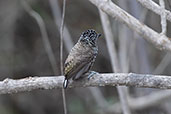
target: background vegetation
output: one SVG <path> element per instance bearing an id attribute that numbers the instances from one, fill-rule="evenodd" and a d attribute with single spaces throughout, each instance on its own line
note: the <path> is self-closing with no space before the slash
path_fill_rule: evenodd
<path id="1" fill-rule="evenodd" d="M 0 80 L 7 78 L 17 79 L 32 76 L 60 75 L 60 70 L 59 63 L 60 65 L 59 53 L 60 41 L 59 30 L 55 23 L 52 11 L 52 6 L 48 0 L 28 0 L 27 4 L 43 18 L 46 28 L 51 47 L 55 56 L 57 67 L 55 72 L 53 71 L 44 45 L 41 32 L 37 22 L 26 10 L 24 5 L 18 0 L 0 0 Z M 158 74 L 171 75 L 171 63 L 170 65 L 171 57 L 170 53 L 156 49 L 154 46 L 146 41 L 117 20 L 110 18 L 112 30 L 114 36 L 113 40 L 115 43 L 122 69 L 127 69 L 122 72 L 132 72 L 146 74 Z M 95 6 L 88 1 L 80 0 L 67 0 L 65 24 L 68 29 L 74 44 L 76 43 L 82 31 L 92 28 L 99 32 L 104 36 L 98 40 L 99 49 L 99 53 L 94 66 L 93 69 L 98 72 L 103 73 L 113 72 L 103 31 L 98 10 Z M 60 89 L 56 89 L 54 90 L 36 90 L 36 91 L 0 96 L 0 114 L 62 114 L 63 112 L 62 94 Z M 117 91 L 115 87 L 106 86 L 98 89 L 84 88 L 66 89 L 67 106 L 69 114 L 100 114 L 121 113 L 116 111 L 104 110 L 99 105 L 99 101 L 103 105 L 114 105 L 120 102 L 119 100 Z M 115 0 L 113 2 L 156 31 L 161 32 L 160 16 L 150 11 L 143 7 L 135 0 Z M 132 114 L 170 114 L 171 110 L 170 108 L 171 92 L 168 96 L 161 99 L 149 106 L 137 109 L 136 108 L 132 110 Z M 136 88 L 130 87 L 128 93 L 129 93 L 128 98 L 133 99 L 155 94 L 163 90 L 154 89 Z M 171 24 L 168 20 L 167 31 L 167 36 L 171 38 Z M 68 53 L 67 48 L 64 46 L 64 60 Z M 166 9 L 170 10 L 168 1 L 165 1 Z M 62 0 L 58 0 L 58 4 L 61 10 L 62 4 Z M 122 47 L 125 47 L 127 53 L 122 53 Z M 154 1 L 158 4 L 158 0 Z M 56 20 L 60 20 L 59 16 Z"/>

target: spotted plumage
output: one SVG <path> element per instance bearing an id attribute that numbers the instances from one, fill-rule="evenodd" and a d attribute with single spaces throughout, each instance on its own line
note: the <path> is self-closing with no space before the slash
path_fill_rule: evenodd
<path id="1" fill-rule="evenodd" d="M 95 61 L 96 57 L 98 53 L 97 39 L 102 35 L 95 32 L 97 31 L 90 29 L 82 33 L 78 41 L 72 49 L 67 58 L 64 65 L 64 73 L 65 79 L 63 84 L 64 88 L 67 88 L 68 82 L 69 79 L 76 80 L 80 78 L 82 76 L 89 71 Z"/>

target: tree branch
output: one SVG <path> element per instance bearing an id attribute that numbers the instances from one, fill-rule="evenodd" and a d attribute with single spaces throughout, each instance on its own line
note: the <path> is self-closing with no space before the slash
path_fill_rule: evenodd
<path id="1" fill-rule="evenodd" d="M 111 62 L 112 66 L 112 68 L 113 72 L 117 73 L 120 72 L 120 66 L 118 62 L 119 60 L 118 61 L 118 56 L 116 52 L 115 43 L 111 40 L 114 38 L 112 32 L 110 22 L 107 14 L 102 11 L 99 8 L 99 10 L 101 21 L 105 35 L 106 40 L 107 42 L 107 46 L 110 57 Z M 118 85 L 117 89 L 121 103 L 122 104 L 123 114 L 131 114 L 127 101 L 127 99 L 124 89 L 126 88 L 122 87 L 119 87 Z"/>
<path id="2" fill-rule="evenodd" d="M 100 74 L 93 76 L 89 81 L 87 78 L 83 79 L 78 80 L 80 81 L 75 81 L 69 84 L 69 88 L 77 87 L 81 87 L 100 86 L 105 86 L 107 85 L 112 86 L 119 86 L 117 85 L 124 86 L 143 87 L 150 88 L 167 89 L 171 89 L 171 78 L 170 76 L 156 75 L 145 74 L 125 73 L 107 73 L 105 74 Z M 62 76 L 59 76 L 55 77 L 30 77 L 22 79 L 15 80 L 11 79 L 5 79 L 4 81 L 0 81 L 0 94 L 15 93 L 27 91 L 30 91 L 38 89 L 47 89 L 62 88 L 63 86 L 64 77 Z"/>
<path id="3" fill-rule="evenodd" d="M 29 6 L 29 5 L 25 0 L 21 0 L 21 2 L 23 6 L 23 7 L 29 14 L 31 16 L 35 19 L 40 29 L 40 30 L 42 37 L 43 44 L 48 57 L 50 63 L 54 74 L 57 74 L 57 70 L 56 72 L 57 66 L 55 56 L 52 49 L 49 39 L 47 31 L 45 25 L 43 18 Z"/>
<path id="4" fill-rule="evenodd" d="M 167 10 L 164 9 L 165 10 L 163 11 L 163 8 L 161 7 L 157 4 L 151 0 L 137 0 L 138 2 L 148 9 L 159 15 L 162 15 L 162 13 L 165 12 L 167 20 L 169 20 L 171 23 L 171 12 Z"/>
<path id="5" fill-rule="evenodd" d="M 161 34 L 166 35 L 167 29 L 167 23 L 165 9 L 165 4 L 164 0 L 159 0 L 160 5 L 162 10 L 161 12 L 162 12 L 160 16 L 161 18 L 161 26 L 162 30 Z"/>
<path id="6" fill-rule="evenodd" d="M 55 23 L 57 27 L 58 31 L 60 31 L 60 27 L 62 18 L 61 10 L 59 6 L 59 1 L 57 0 L 49 0 L 50 8 L 51 8 Z M 69 32 L 68 28 L 66 24 L 64 24 L 64 28 L 63 33 L 64 31 L 63 37 L 64 45 L 67 51 L 69 52 L 73 46 L 74 45 L 72 40 L 71 35 Z"/>
<path id="7" fill-rule="evenodd" d="M 112 17 L 117 19 L 123 23 L 124 23 L 130 28 L 134 31 L 138 33 L 139 35 L 143 36 L 146 40 L 150 42 L 155 46 L 160 49 L 162 49 L 166 50 L 171 51 L 171 42 L 165 35 L 161 35 L 150 28 L 139 21 L 135 18 L 119 7 L 113 3 L 109 0 L 88 0 L 91 2 L 99 8 L 105 12 Z"/>

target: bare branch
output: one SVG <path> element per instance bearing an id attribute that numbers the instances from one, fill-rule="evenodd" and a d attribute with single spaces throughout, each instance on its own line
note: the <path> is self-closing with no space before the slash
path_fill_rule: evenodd
<path id="1" fill-rule="evenodd" d="M 66 0 L 63 0 L 63 10 L 61 23 L 60 30 L 60 63 L 61 75 L 63 75 L 63 34 L 64 24 L 65 14 L 66 4 Z"/>
<path id="2" fill-rule="evenodd" d="M 110 59 L 112 64 L 112 68 L 113 72 L 120 72 L 120 67 L 118 62 L 119 60 L 118 61 L 118 56 L 116 50 L 114 41 L 112 40 L 113 38 L 113 36 L 110 23 L 108 16 L 108 15 L 99 9 L 100 15 L 101 20 L 103 28 L 105 35 L 105 36 L 107 43 L 108 53 L 109 51 Z M 127 102 L 127 98 L 125 94 L 124 93 L 124 89 L 126 88 L 122 87 L 119 87 L 118 85 L 117 89 L 119 94 L 119 98 L 120 98 L 123 110 L 123 113 L 126 114 L 130 114 L 130 110 Z"/>
<path id="3" fill-rule="evenodd" d="M 160 16 L 161 18 L 161 26 L 162 30 L 161 34 L 166 35 L 167 29 L 167 23 L 165 9 L 165 4 L 164 0 L 159 0 L 160 5 L 162 9 L 161 12 L 162 12 Z"/>
<path id="4" fill-rule="evenodd" d="M 151 0 L 136 0 L 140 3 L 145 7 L 150 10 L 159 15 L 162 15 L 163 9 L 157 4 Z M 171 12 L 167 10 L 164 10 L 164 11 L 166 15 L 167 21 L 168 19 L 171 23 Z"/>
<path id="5" fill-rule="evenodd" d="M 44 47 L 46 52 L 48 56 L 48 58 L 50 62 L 52 69 L 55 75 L 56 73 L 57 75 L 57 71 L 56 68 L 57 70 L 57 65 L 54 53 L 53 52 L 49 39 L 48 34 L 46 29 L 45 24 L 42 18 L 38 13 L 33 10 L 32 9 L 26 2 L 25 0 L 21 0 L 21 2 L 24 8 L 29 14 L 31 16 L 37 21 L 38 26 L 39 26 L 42 37 Z"/>
<path id="6" fill-rule="evenodd" d="M 100 86 L 107 86 L 105 85 L 114 86 L 119 86 L 117 85 L 123 86 L 142 87 L 150 88 L 167 89 L 171 89 L 171 78 L 170 76 L 158 75 L 145 74 L 125 73 L 108 73 L 106 74 L 99 74 L 95 75 L 90 79 L 88 80 L 87 78 L 83 79 L 81 79 L 78 81 L 74 81 L 74 82 L 69 84 L 69 88 L 77 87 L 81 87 Z M 15 93 L 27 91 L 30 91 L 38 89 L 46 89 L 63 88 L 63 82 L 64 78 L 63 76 L 60 76 L 56 77 L 30 77 L 22 79 L 15 80 L 11 79 L 5 79 L 4 81 L 0 81 L 0 94 Z"/>
<path id="7" fill-rule="evenodd" d="M 120 72 L 120 67 L 118 61 L 119 63 L 118 59 L 118 56 L 116 50 L 115 44 L 113 39 L 114 37 L 112 33 L 112 30 L 110 24 L 111 26 L 110 21 L 108 15 L 99 9 L 100 16 L 102 25 L 104 31 L 105 37 L 107 44 L 108 54 L 109 52 L 112 68 L 113 72 Z"/>
<path id="8" fill-rule="evenodd" d="M 52 11 L 52 12 L 55 22 L 56 25 L 58 30 L 60 31 L 61 19 L 62 21 L 61 11 L 59 5 L 59 1 L 57 0 L 49 0 L 50 6 L 52 7 L 50 7 Z M 64 35 L 63 41 L 64 39 L 64 45 L 67 51 L 69 52 L 73 46 L 73 42 L 70 34 L 68 29 L 66 25 L 64 23 L 64 32 L 63 37 Z"/>
<path id="9" fill-rule="evenodd" d="M 107 13 L 108 15 L 112 16 L 112 17 L 117 19 L 123 23 L 124 23 L 133 30 L 142 36 L 148 41 L 150 42 L 155 46 L 160 49 L 162 49 L 166 50 L 171 51 L 171 42 L 165 35 L 161 35 L 156 32 L 147 26 L 138 21 L 138 20 L 129 14 L 125 11 L 120 8 L 116 5 L 110 1 L 106 0 L 88 0 L 90 1 L 99 8 L 103 11 Z"/>
<path id="10" fill-rule="evenodd" d="M 60 63 L 61 75 L 65 74 L 63 72 L 63 37 L 64 23 L 65 16 L 66 4 L 66 0 L 63 0 L 63 6 L 62 17 L 60 29 Z M 62 92 L 63 102 L 64 114 L 67 114 L 67 110 L 66 101 L 65 89 L 63 88 L 62 87 Z"/>

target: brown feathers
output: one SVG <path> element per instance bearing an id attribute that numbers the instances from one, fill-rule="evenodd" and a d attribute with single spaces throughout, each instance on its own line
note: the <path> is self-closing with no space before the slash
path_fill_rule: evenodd
<path id="1" fill-rule="evenodd" d="M 97 39 L 96 37 L 98 37 L 97 33 L 93 30 L 88 30 L 90 31 L 86 31 L 86 36 L 84 31 L 83 35 L 84 33 L 84 36 L 81 35 L 80 39 L 79 40 L 71 50 L 71 51 L 68 56 L 65 62 L 64 67 L 64 73 L 65 79 L 64 84 L 64 88 L 67 88 L 69 78 L 70 79 L 76 80 L 78 79 L 83 75 L 88 72 L 91 67 L 92 66 L 94 62 L 98 52 L 98 48 L 96 44 Z M 94 44 L 93 46 L 88 42 L 92 42 L 92 37 L 93 37 L 94 41 L 93 40 Z M 90 34 L 92 34 L 92 32 L 95 38 Z M 89 37 L 90 35 L 91 37 Z"/>

